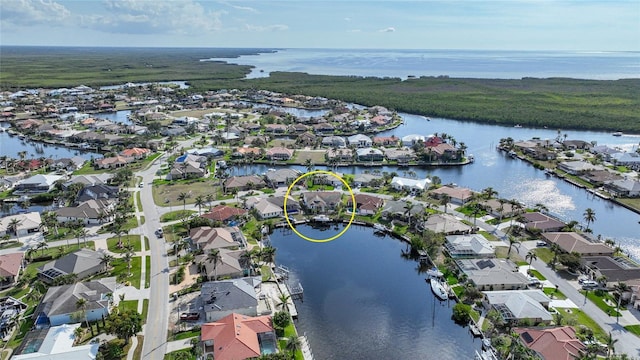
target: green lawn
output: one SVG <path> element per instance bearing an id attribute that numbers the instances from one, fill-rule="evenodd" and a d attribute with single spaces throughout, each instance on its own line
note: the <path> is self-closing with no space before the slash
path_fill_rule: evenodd
<path id="1" fill-rule="evenodd" d="M 270 267 L 266 265 L 262 265 L 261 267 L 262 281 L 268 281 L 271 279 L 272 273 Z"/>
<path id="2" fill-rule="evenodd" d="M 176 210 L 164 214 L 160 217 L 160 221 L 163 222 L 168 222 L 172 221 L 179 220 L 186 216 L 191 216 L 189 215 L 193 214 L 197 212 L 193 210 Z"/>
<path id="3" fill-rule="evenodd" d="M 143 307 L 142 314 L 143 322 L 147 323 L 146 322 L 148 314 L 149 303 L 149 299 L 143 299 Z"/>
<path id="4" fill-rule="evenodd" d="M 640 325 L 630 325 L 623 327 L 628 331 L 639 337 L 640 337 Z"/>
<path id="5" fill-rule="evenodd" d="M 118 307 L 121 310 L 125 310 L 129 309 L 134 311 L 137 312 L 138 302 L 138 300 L 125 300 L 119 302 Z"/>
<path id="6" fill-rule="evenodd" d="M 184 350 L 180 350 L 165 354 L 164 359 L 165 360 L 173 360 L 177 359 L 184 360 L 195 360 L 196 358 L 194 354 L 192 353 L 190 349 L 182 349 Z"/>
<path id="7" fill-rule="evenodd" d="M 133 248 L 133 252 L 141 252 L 141 244 L 140 235 L 126 235 L 121 237 L 123 247 L 122 247 L 118 248 L 117 243 L 118 245 L 118 237 L 108 238 L 107 240 L 108 250 L 115 253 L 124 253 L 127 251 L 124 247 L 130 244 Z"/>
<path id="8" fill-rule="evenodd" d="M 589 316 L 579 309 L 573 308 L 555 308 L 567 319 L 572 319 L 578 324 L 583 325 L 592 330 L 594 334 L 599 341 L 604 341 L 607 335 L 601 327 L 592 319 Z"/>
<path id="9" fill-rule="evenodd" d="M 5 249 L 10 248 L 21 247 L 22 245 L 23 244 L 19 241 L 15 240 L 11 241 L 5 241 L 0 245 L 0 249 Z"/>
<path id="10" fill-rule="evenodd" d="M 553 299 L 563 300 L 567 298 L 561 291 L 557 290 L 554 288 L 549 287 L 545 287 L 544 289 L 543 287 L 543 292 Z"/>
<path id="11" fill-rule="evenodd" d="M 546 248 L 536 248 L 534 251 L 540 260 L 546 262 L 544 263 L 548 263 L 552 261 L 553 257 L 553 253 L 550 249 Z"/>
<path id="12" fill-rule="evenodd" d="M 529 271 L 531 275 L 542 281 L 546 280 L 546 277 L 545 277 L 538 271 L 534 269 L 530 269 Z"/>
<path id="13" fill-rule="evenodd" d="M 141 193 L 139 192 L 136 193 L 137 207 L 138 211 L 142 212 L 143 210 L 142 204 L 141 201 Z"/>
<path id="14" fill-rule="evenodd" d="M 284 330 L 284 338 L 294 337 L 298 336 L 294 325 L 292 321 Z M 279 339 L 278 341 L 279 347 L 281 351 L 286 351 L 285 349 L 287 340 L 285 339 Z M 294 360 L 304 360 L 304 358 L 301 350 L 298 350 L 295 354 Z"/>
<path id="15" fill-rule="evenodd" d="M 144 238 L 145 244 L 145 249 L 148 250 L 150 249 L 149 243 L 149 239 L 146 235 Z"/>
<path id="16" fill-rule="evenodd" d="M 614 317 L 619 313 L 616 310 L 616 306 L 610 306 L 603 300 L 608 299 L 612 302 L 614 301 L 613 297 L 609 293 L 605 292 L 603 296 L 598 296 L 595 291 L 588 291 L 587 298 L 592 302 L 599 308 L 604 312 Z M 580 290 L 579 292 L 584 295 L 586 291 Z"/>
<path id="17" fill-rule="evenodd" d="M 40 257 L 52 256 L 50 257 L 62 256 L 82 248 L 84 248 L 84 244 L 82 238 L 80 241 L 80 246 L 78 246 L 77 242 L 69 242 L 69 246 L 64 245 L 46 248 L 37 250 L 33 253 L 32 258 L 36 259 Z M 86 248 L 90 249 L 95 250 L 95 243 L 92 241 L 87 241 Z M 61 253 L 61 248 L 64 250 Z"/>
<path id="18" fill-rule="evenodd" d="M 145 288 L 148 288 L 150 284 L 151 270 L 151 256 L 145 256 Z"/>
<path id="19" fill-rule="evenodd" d="M 179 332 L 174 334 L 173 336 L 173 340 L 179 340 L 188 339 L 194 337 L 200 336 L 202 330 L 198 329 L 197 330 L 193 329 L 195 330 L 191 330 Z"/>
<path id="20" fill-rule="evenodd" d="M 119 281 L 122 280 L 130 282 L 133 287 L 140 288 L 141 268 L 141 257 L 133 257 L 131 263 L 131 276 L 127 276 L 128 272 L 127 269 L 127 264 L 124 260 L 119 258 L 114 260 L 112 263 L 113 269 L 110 276 L 114 276 L 118 277 Z"/>
<path id="21" fill-rule="evenodd" d="M 145 216 L 140 216 L 139 220 L 139 224 L 142 225 L 144 225 L 145 221 Z"/>

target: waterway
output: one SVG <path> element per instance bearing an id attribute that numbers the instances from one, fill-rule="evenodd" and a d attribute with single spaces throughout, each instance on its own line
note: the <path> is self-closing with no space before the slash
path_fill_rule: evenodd
<path id="1" fill-rule="evenodd" d="M 0 154 L 3 156 L 9 156 L 15 158 L 19 158 L 18 153 L 22 151 L 27 151 L 26 158 L 38 158 L 42 157 L 55 159 L 64 158 L 68 158 L 78 156 L 88 159 L 92 158 L 101 158 L 102 154 L 85 151 L 81 151 L 77 149 L 72 149 L 57 145 L 52 145 L 31 141 L 28 139 L 21 139 L 17 136 L 11 136 L 5 131 L 0 131 Z M 8 123 L 0 123 L 1 127 L 8 128 Z"/>
<path id="2" fill-rule="evenodd" d="M 442 302 L 435 300 L 429 286 L 424 280 L 425 276 L 417 271 L 418 262 L 404 259 L 400 254 L 407 246 L 392 237 L 374 235 L 372 228 L 352 226 L 344 235 L 329 243 L 314 243 L 303 240 L 289 231 L 277 230 L 270 236 L 273 244 L 277 249 L 275 261 L 290 268 L 294 284 L 299 280 L 304 288 L 304 302 L 296 302 L 299 317 L 296 326 L 300 333 L 306 333 L 316 359 L 432 359 L 453 360 L 473 358 L 474 350 L 480 348 L 480 341 L 473 339 L 467 328 L 455 324 L 451 319 L 453 302 Z M 323 231 L 306 226 L 299 226 L 300 232 L 307 236 L 315 238 L 327 238 L 342 229 L 331 229 Z"/>

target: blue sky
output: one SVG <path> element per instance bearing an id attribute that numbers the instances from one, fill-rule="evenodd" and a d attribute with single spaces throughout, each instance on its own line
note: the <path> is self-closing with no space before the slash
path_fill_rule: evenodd
<path id="1" fill-rule="evenodd" d="M 280 1 L 276 0 L 230 1 L 178 0 L 168 1 L 146 0 L 1 0 L 0 5 L 0 45 L 203 47 L 349 48 L 551 50 L 640 51 L 640 0 L 618 1 L 529 1 L 511 0 L 495 1 L 475 0 L 453 1 L 387 1 L 365 0 L 339 1 Z"/>

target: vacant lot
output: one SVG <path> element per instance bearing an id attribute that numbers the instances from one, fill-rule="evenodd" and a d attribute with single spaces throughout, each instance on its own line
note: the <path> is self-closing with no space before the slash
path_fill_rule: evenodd
<path id="1" fill-rule="evenodd" d="M 185 182 L 161 184 L 158 185 L 154 184 L 153 191 L 154 202 L 159 206 L 183 206 L 185 202 L 177 200 L 181 193 L 185 193 L 190 196 L 186 200 L 186 204 L 195 204 L 195 198 L 200 195 L 206 197 L 207 194 L 213 193 L 217 193 L 220 191 L 220 187 L 213 180 L 205 180 L 203 181 Z"/>
<path id="2" fill-rule="evenodd" d="M 296 162 L 300 163 L 304 163 L 305 161 L 309 159 L 316 165 L 325 163 L 325 150 L 301 150 L 296 152 L 296 156 L 295 158 Z"/>

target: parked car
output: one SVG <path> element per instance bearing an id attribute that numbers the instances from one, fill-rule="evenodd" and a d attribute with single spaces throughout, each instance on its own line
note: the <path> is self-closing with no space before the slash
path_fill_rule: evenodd
<path id="1" fill-rule="evenodd" d="M 196 312 L 192 312 L 188 313 L 183 313 L 180 315 L 180 319 L 183 320 L 189 321 L 198 320 L 200 316 L 200 314 Z"/>
<path id="2" fill-rule="evenodd" d="M 536 244 L 537 247 L 546 247 L 547 245 L 547 243 L 543 241 L 538 241 Z"/>
<path id="3" fill-rule="evenodd" d="M 158 228 L 155 233 L 157 237 L 162 238 L 163 236 L 163 230 L 162 228 Z"/>
<path id="4" fill-rule="evenodd" d="M 587 281 L 583 281 L 582 284 L 581 283 L 583 289 L 593 289 L 597 287 L 598 287 L 599 284 L 595 281 L 591 280 L 585 280 Z"/>

